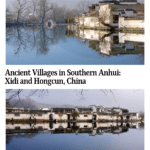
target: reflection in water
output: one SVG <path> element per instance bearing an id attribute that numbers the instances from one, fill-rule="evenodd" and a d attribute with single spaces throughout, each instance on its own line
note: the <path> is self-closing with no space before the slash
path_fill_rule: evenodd
<path id="1" fill-rule="evenodd" d="M 6 124 L 6 145 L 7 143 L 6 149 L 12 149 L 10 150 L 21 149 L 50 149 L 48 148 L 55 149 L 69 149 L 72 147 L 71 149 L 99 149 L 101 146 L 101 149 L 109 149 L 113 146 L 114 147 L 110 149 L 134 149 L 138 146 L 139 149 L 144 149 L 144 124 L 140 122 L 134 122 L 130 123 L 126 122 L 114 122 L 100 123 L 96 122 L 92 123 L 82 122 L 70 122 L 66 123 L 55 123 L 33 124 Z M 26 145 L 23 144 L 26 143 Z"/>
<path id="2" fill-rule="evenodd" d="M 16 27 L 7 28 L 6 31 L 6 40 L 7 44 L 11 44 L 14 48 L 15 54 L 19 54 L 21 50 L 22 51 L 28 52 L 31 50 L 35 50 L 38 55 L 46 55 L 50 49 L 49 45 L 58 44 L 56 43 L 60 40 L 66 41 L 65 34 L 66 28 L 65 30 L 64 26 L 55 26 L 53 30 L 49 30 L 49 29 L 42 26 L 34 27 L 36 26 L 30 27 L 24 27 L 14 26 Z"/>
<path id="3" fill-rule="evenodd" d="M 92 30 L 79 30 L 75 31 L 67 30 L 65 26 L 54 26 L 52 30 L 44 26 L 22 27 L 15 26 L 13 27 L 6 28 L 6 33 L 7 53 L 6 58 L 7 56 L 7 64 L 14 64 L 14 60 L 16 64 L 33 64 L 33 61 L 39 64 L 47 63 L 48 64 L 144 64 L 144 34 L 126 33 L 110 33 L 106 31 Z M 35 60 L 37 55 L 41 57 L 44 55 L 45 57 L 41 60 L 40 58 Z M 28 62 L 24 59 L 28 56 L 28 59 L 32 59 L 32 61 Z M 18 55 L 19 60 L 14 56 Z M 34 60 L 33 59 L 33 54 L 34 56 Z M 121 57 L 124 56 L 124 59 Z"/>
<path id="4" fill-rule="evenodd" d="M 96 122 L 92 123 L 83 122 L 78 123 L 74 122 L 62 123 L 55 123 L 51 122 L 53 123 L 37 124 L 7 124 L 6 127 L 6 134 L 7 136 L 12 137 L 12 135 L 27 134 L 32 134 L 36 135 L 38 132 L 43 131 L 51 131 L 52 134 L 72 133 L 76 133 L 77 134 L 82 133 L 86 133 L 93 136 L 94 135 L 101 135 L 105 133 L 119 134 L 121 133 L 128 132 L 130 128 L 136 129 L 141 128 L 139 129 L 144 128 L 144 123 L 138 122 L 131 122 L 127 123 L 123 122 L 114 122 L 100 123 Z M 8 140 L 9 142 L 9 137 Z M 25 136 L 26 138 L 26 135 Z"/>
<path id="5" fill-rule="evenodd" d="M 75 37 L 80 37 L 84 43 L 88 40 L 89 46 L 90 47 L 94 50 L 99 51 L 100 54 L 111 56 L 112 55 L 116 55 L 121 54 L 119 55 L 132 54 L 143 54 L 144 52 L 144 34 L 126 33 L 110 33 L 105 31 L 89 30 L 81 30 L 75 34 L 77 36 Z"/>

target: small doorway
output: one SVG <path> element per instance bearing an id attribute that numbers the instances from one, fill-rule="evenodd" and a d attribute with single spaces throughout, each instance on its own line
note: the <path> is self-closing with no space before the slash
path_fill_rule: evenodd
<path id="1" fill-rule="evenodd" d="M 114 36 L 113 39 L 113 44 L 119 44 L 119 37 L 118 36 Z"/>
<path id="2" fill-rule="evenodd" d="M 121 120 L 123 120 L 123 116 L 121 116 Z"/>
<path id="3" fill-rule="evenodd" d="M 129 126 L 130 128 L 129 123 L 127 123 L 126 126 L 127 127 L 129 128 Z"/>
<path id="4" fill-rule="evenodd" d="M 96 115 L 93 115 L 93 119 L 96 120 Z"/>
<path id="5" fill-rule="evenodd" d="M 68 122 L 68 128 L 70 128 L 70 122 Z"/>
<path id="6" fill-rule="evenodd" d="M 50 114 L 49 116 L 49 120 L 53 120 L 53 114 Z"/>
<path id="7" fill-rule="evenodd" d="M 51 124 L 49 125 L 51 130 L 53 127 L 53 123 L 49 123 Z"/>
<path id="8" fill-rule="evenodd" d="M 70 115 L 68 115 L 68 121 L 70 121 Z"/>
<path id="9" fill-rule="evenodd" d="M 93 123 L 93 128 L 96 128 L 96 122 Z"/>

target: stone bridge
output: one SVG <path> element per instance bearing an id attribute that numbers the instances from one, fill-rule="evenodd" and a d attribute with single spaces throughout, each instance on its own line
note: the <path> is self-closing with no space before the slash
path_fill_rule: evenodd
<path id="1" fill-rule="evenodd" d="M 56 24 L 53 20 L 49 20 L 45 22 L 44 25 L 46 27 L 49 29 L 52 29 Z"/>

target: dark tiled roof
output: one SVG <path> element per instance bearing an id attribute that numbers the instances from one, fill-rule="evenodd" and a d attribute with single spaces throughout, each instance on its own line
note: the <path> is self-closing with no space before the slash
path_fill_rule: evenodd
<path id="1" fill-rule="evenodd" d="M 130 113 L 130 115 L 136 116 L 136 113 Z"/>
<path id="2" fill-rule="evenodd" d="M 119 1 L 115 1 L 111 0 L 113 1 L 107 0 L 102 0 L 104 1 L 99 1 L 99 3 L 115 3 L 115 4 L 122 2 L 137 2 L 137 0 L 120 0 L 120 2 Z"/>
<path id="3" fill-rule="evenodd" d="M 65 111 L 63 110 L 67 111 L 71 111 L 76 109 L 74 108 L 53 108 L 53 111 Z"/>
<path id="4" fill-rule="evenodd" d="M 120 2 L 137 2 L 137 0 L 120 0 Z"/>
<path id="5" fill-rule="evenodd" d="M 96 113 L 99 115 L 109 115 L 111 114 L 105 113 Z"/>
<path id="6" fill-rule="evenodd" d="M 131 9 L 129 10 L 133 9 L 131 10 L 141 11 L 143 7 L 143 4 L 134 4 L 130 5 L 124 4 L 126 5 L 113 5 L 112 8 L 113 6 L 113 11 L 118 11 L 120 10 Z"/>
<path id="7" fill-rule="evenodd" d="M 78 108 L 79 111 L 92 111 L 92 109 L 90 108 Z"/>

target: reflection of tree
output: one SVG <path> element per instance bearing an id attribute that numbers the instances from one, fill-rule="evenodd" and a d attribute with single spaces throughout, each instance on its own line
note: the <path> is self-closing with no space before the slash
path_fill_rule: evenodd
<path id="1" fill-rule="evenodd" d="M 140 111 L 139 114 L 139 118 L 140 116 L 143 121 L 144 119 L 144 111 Z"/>
<path id="2" fill-rule="evenodd" d="M 40 31 L 37 35 L 37 54 L 39 55 L 44 54 L 45 56 L 48 52 L 49 51 L 49 47 L 48 47 L 50 43 L 50 41 L 53 41 L 53 39 L 52 39 L 48 36 L 47 35 L 44 27 L 42 26 Z"/>
<path id="3" fill-rule="evenodd" d="M 139 123 L 138 125 L 139 129 L 144 129 L 144 123 Z"/>
<path id="4" fill-rule="evenodd" d="M 11 141 L 13 137 L 13 135 L 6 134 L 6 144 L 9 144 Z"/>
<path id="5" fill-rule="evenodd" d="M 6 31 L 6 40 L 7 44 L 11 44 L 15 49 L 15 54 L 19 54 L 21 51 L 30 52 L 31 50 L 35 50 L 38 55 L 45 55 L 47 54 L 49 50 L 51 45 L 58 43 L 59 39 L 60 40 L 66 41 L 66 35 L 65 37 L 66 27 L 64 26 L 57 26 L 54 28 L 50 30 L 44 27 L 45 26 L 33 27 L 20 27 L 16 26 L 16 27 L 7 28 Z"/>
<path id="6" fill-rule="evenodd" d="M 6 30 L 6 40 L 8 37 L 9 41 L 8 41 L 10 45 L 11 43 L 14 48 L 15 46 L 15 54 L 19 54 L 21 52 L 19 51 L 26 50 L 28 47 L 28 42 L 30 41 L 31 35 L 27 32 L 25 33 L 24 31 L 28 29 L 26 28 L 22 28 L 18 26 L 14 27 L 12 27 L 12 31 L 9 33 L 8 33 L 10 30 L 10 28 Z M 7 40 L 6 41 L 7 43 Z"/>
<path id="7" fill-rule="evenodd" d="M 11 134 L 6 134 L 6 144 L 9 144 L 11 142 L 12 138 L 15 138 L 13 137 L 18 138 L 24 138 L 31 139 L 37 136 L 38 133 L 34 133 L 30 132 L 29 134 L 22 134 L 24 135 L 20 134 L 14 135 L 13 134 L 9 135 Z M 31 131 L 31 130 L 30 129 L 30 131 Z"/>

